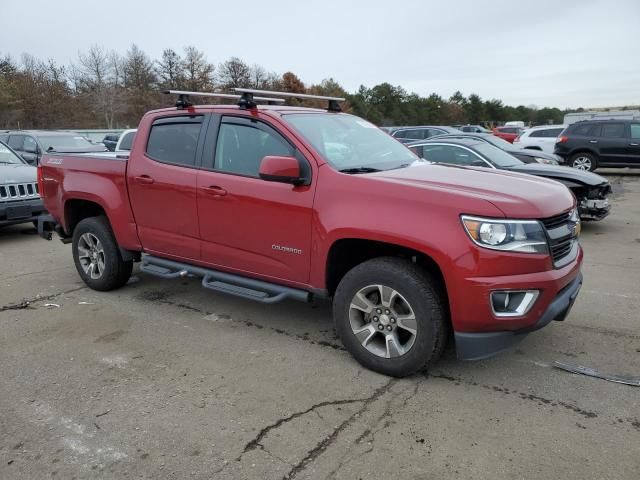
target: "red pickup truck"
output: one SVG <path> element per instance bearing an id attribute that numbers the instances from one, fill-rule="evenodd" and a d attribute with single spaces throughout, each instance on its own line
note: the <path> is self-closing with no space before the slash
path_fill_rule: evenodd
<path id="1" fill-rule="evenodd" d="M 430 365 L 440 354 L 452 331 L 459 359 L 483 359 L 516 344 L 526 334 L 567 316 L 581 286 L 582 251 L 577 239 L 580 226 L 574 197 L 564 185 L 543 178 L 488 169 L 430 164 L 368 122 L 352 115 L 329 110 L 242 103 L 235 105 L 194 106 L 181 100 L 177 107 L 148 112 L 142 119 L 129 156 L 44 155 L 39 168 L 40 190 L 50 215 L 39 218 L 40 235 L 50 239 L 52 229 L 71 245 L 78 274 L 89 287 L 104 291 L 124 286 L 138 260 L 142 271 L 169 279 L 189 275 L 201 277 L 203 287 L 266 303 L 287 299 L 331 298 L 336 330 L 346 348 L 364 366 L 392 376 L 404 376 Z"/>

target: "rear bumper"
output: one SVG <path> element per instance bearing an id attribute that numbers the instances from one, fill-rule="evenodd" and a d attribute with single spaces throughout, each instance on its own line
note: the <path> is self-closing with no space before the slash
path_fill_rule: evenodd
<path id="1" fill-rule="evenodd" d="M 532 325 L 517 330 L 509 331 L 475 333 L 455 332 L 455 339 L 458 358 L 466 360 L 479 360 L 493 356 L 518 344 L 527 334 L 545 327 L 553 320 L 562 321 L 567 317 L 574 303 L 582 284 L 582 273 L 576 277 L 557 294 L 537 321 Z"/>
<path id="2" fill-rule="evenodd" d="M 46 211 L 41 198 L 20 200 L 4 202 L 0 203 L 0 226 L 4 226 L 30 222 L 36 221 L 38 216 Z"/>

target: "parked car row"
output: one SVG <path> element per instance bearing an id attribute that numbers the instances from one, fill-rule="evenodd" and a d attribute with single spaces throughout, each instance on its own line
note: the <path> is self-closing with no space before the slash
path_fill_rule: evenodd
<path id="1" fill-rule="evenodd" d="M 101 144 L 94 144 L 81 135 L 70 132 L 65 132 L 46 130 L 15 130 L 0 134 L 0 140 L 6 144 L 19 154 L 23 159 L 31 165 L 37 165 L 40 159 L 44 153 L 52 152 L 65 153 L 82 153 L 107 151 L 107 148 Z"/>

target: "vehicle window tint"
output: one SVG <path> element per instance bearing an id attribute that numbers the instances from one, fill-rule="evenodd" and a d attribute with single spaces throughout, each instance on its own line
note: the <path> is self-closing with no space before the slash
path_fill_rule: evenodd
<path id="1" fill-rule="evenodd" d="M 189 166 L 194 166 L 196 163 L 196 151 L 202 120 L 202 116 L 195 116 L 191 117 L 178 117 L 164 118 L 154 121 L 150 132 L 146 151 L 149 156 L 158 161 Z"/>
<path id="2" fill-rule="evenodd" d="M 577 125 L 573 127 L 570 131 L 570 133 L 572 133 L 576 135 L 584 135 L 584 136 L 588 135 L 590 130 L 594 125 L 590 124 L 584 124 L 582 125 Z"/>
<path id="3" fill-rule="evenodd" d="M 546 131 L 547 137 L 554 138 L 560 135 L 560 134 L 563 130 L 563 128 L 555 128 L 553 129 L 547 129 Z"/>
<path id="4" fill-rule="evenodd" d="M 638 139 L 640 139 L 640 124 L 630 124 L 631 134 L 631 138 Z"/>
<path id="5" fill-rule="evenodd" d="M 625 133 L 624 124 L 613 123 L 615 124 L 603 124 L 602 129 L 601 136 L 609 138 L 625 138 Z"/>
<path id="6" fill-rule="evenodd" d="M 136 132 L 129 132 L 123 136 L 122 140 L 120 143 L 120 150 L 125 150 L 130 151 L 131 149 L 133 140 Z"/>
<path id="7" fill-rule="evenodd" d="M 429 138 L 433 136 L 445 134 L 446 132 L 442 130 L 436 129 L 428 129 L 427 132 L 427 137 L 425 138 Z"/>
<path id="8" fill-rule="evenodd" d="M 244 125 L 222 121 L 219 132 L 216 146 L 214 168 L 219 171 L 258 177 L 260 163 L 264 157 L 269 155 L 294 156 L 295 152 L 292 146 L 274 131 L 268 127 L 260 125 Z"/>
<path id="9" fill-rule="evenodd" d="M 395 132 L 391 135 L 395 138 L 406 138 L 407 132 L 406 130 L 399 130 Z"/>
<path id="10" fill-rule="evenodd" d="M 409 147 L 411 151 L 413 151 L 418 157 L 423 158 L 423 146 L 412 146 L 410 147 Z"/>
<path id="11" fill-rule="evenodd" d="M 596 124 L 594 125 L 590 125 L 585 135 L 595 137 L 600 137 L 601 135 L 601 126 L 600 124 Z"/>
<path id="12" fill-rule="evenodd" d="M 445 163 L 470 166 L 475 162 L 482 161 L 475 154 L 465 149 L 456 146 L 436 145 L 425 145 L 423 148 L 423 158 L 435 163 Z"/>
<path id="13" fill-rule="evenodd" d="M 37 152 L 37 144 L 35 140 L 31 137 L 27 136 L 24 137 L 23 151 L 28 152 L 33 152 L 33 153 Z"/>
<path id="14" fill-rule="evenodd" d="M 529 136 L 530 137 L 538 138 L 545 137 L 545 131 L 543 130 L 536 130 L 532 132 L 531 132 Z"/>
<path id="15" fill-rule="evenodd" d="M 23 135 L 11 135 L 9 138 L 8 145 L 15 150 L 19 151 L 23 151 L 24 137 Z"/>

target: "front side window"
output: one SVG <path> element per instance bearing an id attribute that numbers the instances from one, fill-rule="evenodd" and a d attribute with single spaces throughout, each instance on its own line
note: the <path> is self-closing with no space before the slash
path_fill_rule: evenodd
<path id="1" fill-rule="evenodd" d="M 295 149 L 276 132 L 267 126 L 254 122 L 250 124 L 243 123 L 235 123 L 233 118 L 223 118 L 218 135 L 215 154 L 214 168 L 219 171 L 248 176 L 258 177 L 261 160 L 266 156 L 295 156 Z"/>
<path id="2" fill-rule="evenodd" d="M 195 166 L 196 162 L 196 152 L 202 121 L 202 116 L 177 116 L 172 117 L 157 119 L 152 125 L 147 145 L 146 153 L 152 158 L 161 162 L 189 166 Z"/>
<path id="3" fill-rule="evenodd" d="M 602 124 L 602 131 L 601 136 L 608 138 L 625 138 L 624 124 L 618 123 L 612 124 Z"/>
<path id="4" fill-rule="evenodd" d="M 640 124 L 630 124 L 631 138 L 636 139 L 640 139 Z"/>
<path id="5" fill-rule="evenodd" d="M 338 170 L 363 167 L 381 170 L 403 167 L 419 160 L 417 156 L 402 144 L 392 139 L 374 125 L 358 117 L 346 114 L 320 113 L 294 113 L 283 116 L 287 122 L 304 137 L 328 163 Z"/>
<path id="6" fill-rule="evenodd" d="M 36 153 L 37 151 L 37 144 L 35 140 L 31 137 L 27 136 L 24 137 L 24 142 L 23 149 L 25 152 Z"/>

